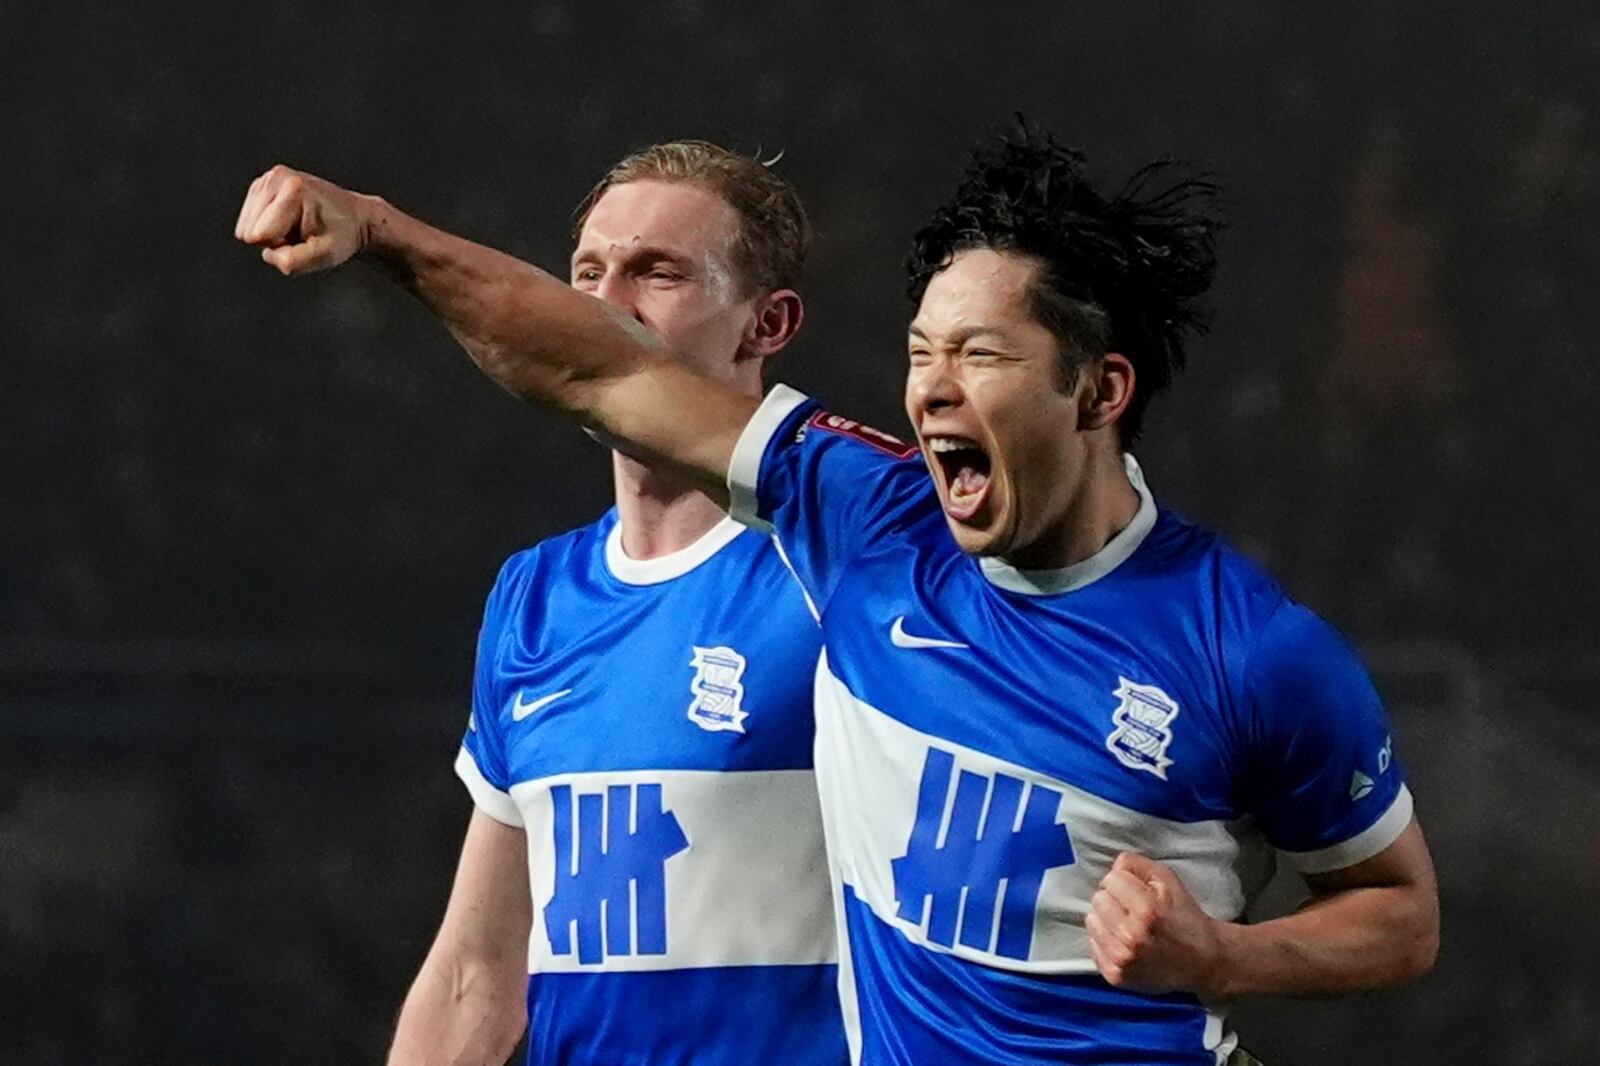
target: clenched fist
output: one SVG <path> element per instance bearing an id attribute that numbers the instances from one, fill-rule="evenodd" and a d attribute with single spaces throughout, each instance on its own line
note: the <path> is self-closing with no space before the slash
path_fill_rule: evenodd
<path id="1" fill-rule="evenodd" d="M 1206 914 L 1170 868 L 1136 853 L 1120 853 L 1092 899 L 1091 909 L 1084 919 L 1091 952 L 1100 973 L 1111 985 L 1149 992 L 1182 991 L 1205 994 L 1214 988 L 1221 951 L 1220 923 Z"/>
<path id="2" fill-rule="evenodd" d="M 235 227 L 235 237 L 242 242 L 262 248 L 262 258 L 286 276 L 309 273 L 339 266 L 365 248 L 377 200 L 342 188 L 317 177 L 278 164 L 260 176 L 250 186 Z"/>

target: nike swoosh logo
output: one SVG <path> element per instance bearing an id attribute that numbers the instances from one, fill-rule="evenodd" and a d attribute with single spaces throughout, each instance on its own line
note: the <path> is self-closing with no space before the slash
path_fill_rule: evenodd
<path id="1" fill-rule="evenodd" d="M 904 615 L 896 618 L 891 628 L 890 637 L 892 642 L 896 647 L 912 649 L 946 648 L 967 649 L 969 645 L 959 642 L 918 636 L 906 633 L 903 626 Z"/>
<path id="2" fill-rule="evenodd" d="M 546 705 L 571 693 L 573 690 L 569 688 L 523 703 L 523 694 L 519 689 L 512 708 L 512 715 L 513 721 L 520 722 Z"/>

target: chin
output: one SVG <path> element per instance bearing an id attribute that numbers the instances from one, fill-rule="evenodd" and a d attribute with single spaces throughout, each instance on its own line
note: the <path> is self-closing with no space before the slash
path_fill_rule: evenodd
<path id="1" fill-rule="evenodd" d="M 1003 521 L 993 519 L 981 526 L 968 521 L 957 520 L 946 513 L 946 522 L 957 545 L 964 553 L 973 556 L 999 556 L 1008 549 L 1011 539 L 1007 534 L 1007 526 Z"/>

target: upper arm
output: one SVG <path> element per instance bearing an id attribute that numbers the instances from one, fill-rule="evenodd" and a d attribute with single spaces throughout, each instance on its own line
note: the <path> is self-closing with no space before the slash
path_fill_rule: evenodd
<path id="1" fill-rule="evenodd" d="M 524 969 L 532 916 L 525 831 L 503 823 L 475 808 L 466 833 L 451 893 L 436 946 L 456 957 L 496 962 L 520 976 Z"/>
<path id="2" fill-rule="evenodd" d="M 880 539 L 917 521 L 936 500 L 917 448 L 861 423 L 822 411 L 804 395 L 781 385 L 774 387 L 749 418 L 733 449 L 729 474 L 730 514 L 750 526 L 775 533 L 785 561 L 806 593 L 814 614 L 825 611 L 844 569 Z"/>
<path id="3" fill-rule="evenodd" d="M 481 371 L 515 396 L 569 413 L 631 452 L 670 463 L 692 474 L 705 490 L 725 500 L 723 481 L 734 442 L 757 401 L 668 360 L 660 339 L 624 312 L 546 272 L 499 251 L 444 232 L 385 206 L 366 249 L 447 326 Z"/>
<path id="4" fill-rule="evenodd" d="M 1350 866 L 1304 875 L 1307 884 L 1315 897 L 1358 888 L 1377 888 L 1381 887 L 1414 888 L 1436 903 L 1437 893 L 1435 873 L 1429 850 L 1417 820 L 1413 817 L 1399 837 L 1377 854 Z"/>
<path id="5" fill-rule="evenodd" d="M 1375 855 L 1347 867 L 1304 875 L 1312 897 L 1301 909 L 1310 909 L 1352 893 L 1366 893 L 1380 909 L 1368 923 L 1382 930 L 1381 937 L 1385 951 L 1401 962 L 1400 979 L 1416 978 L 1432 967 L 1437 956 L 1440 939 L 1440 909 L 1436 877 L 1431 856 L 1418 822 L 1413 818 L 1395 841 Z"/>
<path id="6" fill-rule="evenodd" d="M 1305 875 L 1358 866 L 1389 848 L 1401 837 L 1412 819 L 1412 801 L 1395 754 L 1383 705 L 1354 652 L 1330 626 L 1303 607 L 1285 599 L 1260 630 L 1248 664 L 1249 744 L 1246 806 L 1271 842 Z"/>

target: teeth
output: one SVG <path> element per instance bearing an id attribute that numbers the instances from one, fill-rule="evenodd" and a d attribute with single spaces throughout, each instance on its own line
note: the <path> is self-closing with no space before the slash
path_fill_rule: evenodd
<path id="1" fill-rule="evenodd" d="M 948 437 L 933 437 L 928 439 L 930 448 L 935 452 L 952 452 L 967 449 L 974 449 L 979 447 L 976 442 L 964 438 Z"/>

